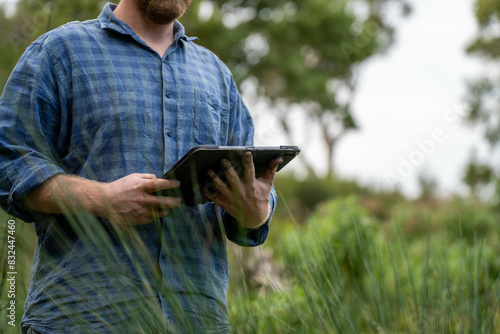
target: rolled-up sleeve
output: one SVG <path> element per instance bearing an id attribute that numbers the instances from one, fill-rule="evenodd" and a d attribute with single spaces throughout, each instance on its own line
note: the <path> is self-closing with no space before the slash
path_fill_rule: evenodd
<path id="1" fill-rule="evenodd" d="M 67 105 L 68 94 L 63 91 L 62 87 L 68 84 L 59 79 L 54 61 L 49 53 L 43 46 L 43 37 L 40 42 L 32 44 L 26 51 L 11 74 L 0 99 L 0 206 L 8 213 L 29 222 L 33 220 L 33 213 L 22 206 L 21 201 L 32 190 L 48 179 L 56 175 L 65 173 L 64 169 L 58 162 L 64 149 L 68 126 L 67 117 L 62 116 L 65 108 L 61 108 L 61 102 Z"/>
<path id="2" fill-rule="evenodd" d="M 238 245 L 246 247 L 253 247 L 261 245 L 266 241 L 269 231 L 269 226 L 276 207 L 277 199 L 276 193 L 273 186 L 271 193 L 269 202 L 271 209 L 269 219 L 262 225 L 256 228 L 245 228 L 233 217 L 222 209 L 222 218 L 227 238 Z"/>

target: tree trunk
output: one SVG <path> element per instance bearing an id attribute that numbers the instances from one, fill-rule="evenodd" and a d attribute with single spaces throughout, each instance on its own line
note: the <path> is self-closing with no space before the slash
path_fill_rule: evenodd
<path id="1" fill-rule="evenodd" d="M 294 141 L 293 140 L 291 131 L 287 123 L 286 117 L 284 113 L 280 113 L 278 117 L 279 120 L 282 127 L 283 128 L 286 139 L 289 143 L 293 143 Z M 313 167 L 313 166 L 306 158 L 304 154 L 299 154 L 299 158 L 302 163 L 306 169 L 308 175 L 318 176 L 317 175 L 317 174 Z"/>
<path id="2" fill-rule="evenodd" d="M 340 135 L 333 137 L 328 133 L 328 124 L 323 122 L 320 122 L 324 139 L 325 144 L 327 148 L 326 152 L 327 160 L 327 176 L 329 179 L 333 178 L 335 174 L 334 171 L 334 158 L 335 146 Z"/>
<path id="3" fill-rule="evenodd" d="M 334 169 L 334 155 L 336 139 L 332 139 L 334 140 L 327 140 L 325 141 L 327 145 L 327 157 L 328 161 L 327 162 L 327 169 L 328 167 L 327 174 L 327 178 L 331 179 L 335 176 Z"/>

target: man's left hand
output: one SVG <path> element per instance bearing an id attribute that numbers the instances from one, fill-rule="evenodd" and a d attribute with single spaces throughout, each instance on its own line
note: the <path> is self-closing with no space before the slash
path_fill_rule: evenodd
<path id="1" fill-rule="evenodd" d="M 251 228 L 255 228 L 261 226 L 268 220 L 270 213 L 269 199 L 275 176 L 278 166 L 284 161 L 280 156 L 270 162 L 268 167 L 260 177 L 256 178 L 255 169 L 251 152 L 246 152 L 243 158 L 243 174 L 240 178 L 234 168 L 227 159 L 221 160 L 221 166 L 229 183 L 224 182 L 213 170 L 208 170 L 208 175 L 219 193 L 215 194 L 204 191 L 204 195 L 232 216 L 236 218 L 244 227 Z"/>

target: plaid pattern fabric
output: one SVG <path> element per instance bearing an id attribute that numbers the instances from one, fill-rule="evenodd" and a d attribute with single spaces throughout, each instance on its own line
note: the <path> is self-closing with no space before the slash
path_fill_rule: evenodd
<path id="1" fill-rule="evenodd" d="M 222 211 L 222 224 L 218 223 L 214 206 L 209 204 L 172 210 L 167 217 L 144 226 L 130 227 L 139 236 L 136 244 L 123 243 L 108 221 L 93 217 L 67 217 L 30 212 L 20 202 L 32 189 L 57 174 L 70 174 L 107 183 L 132 173 L 151 173 L 160 177 L 193 146 L 201 144 L 232 145 L 251 145 L 253 140 L 253 122 L 227 68 L 218 58 L 185 35 L 183 26 L 176 21 L 174 42 L 162 58 L 125 24 L 113 15 L 114 5 L 107 4 L 97 20 L 69 23 L 42 36 L 27 49 L 10 77 L 0 100 L 0 206 L 9 213 L 34 224 L 38 238 L 33 271 L 22 324 L 39 331 L 106 333 L 124 329 L 128 333 L 146 323 L 157 330 L 166 324 L 150 319 L 149 307 L 161 309 L 165 320 L 178 329 L 205 325 L 218 332 L 228 331 L 226 296 L 228 277 L 225 237 L 243 246 L 257 246 L 265 241 L 268 231 L 268 223 L 256 230 L 241 229 L 231 216 Z M 106 232 L 106 242 L 95 238 L 99 229 Z M 277 203 L 274 189 L 271 196 L 272 208 Z"/>

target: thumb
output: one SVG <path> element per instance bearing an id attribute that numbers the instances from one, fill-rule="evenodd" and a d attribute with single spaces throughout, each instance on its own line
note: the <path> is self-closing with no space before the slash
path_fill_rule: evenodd
<path id="1" fill-rule="evenodd" d="M 264 172 L 262 176 L 262 178 L 266 181 L 271 185 L 272 185 L 275 177 L 275 175 L 279 166 L 283 161 L 283 157 L 279 157 L 274 159 L 269 163 L 268 167 Z"/>

